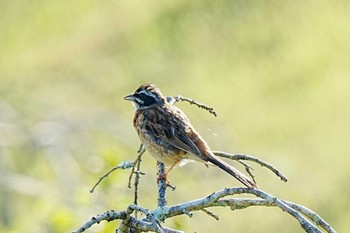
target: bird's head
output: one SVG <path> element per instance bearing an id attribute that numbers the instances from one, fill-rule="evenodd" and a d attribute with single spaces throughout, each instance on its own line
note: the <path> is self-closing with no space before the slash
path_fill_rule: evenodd
<path id="1" fill-rule="evenodd" d="M 153 84 L 143 84 L 132 94 L 125 96 L 124 99 L 127 100 L 132 101 L 137 111 L 138 110 L 146 109 L 148 108 L 165 104 L 166 100 L 166 99 L 158 88 Z"/>

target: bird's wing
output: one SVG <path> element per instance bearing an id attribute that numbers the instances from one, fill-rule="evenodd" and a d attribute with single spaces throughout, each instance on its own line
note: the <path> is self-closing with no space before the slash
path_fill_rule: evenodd
<path id="1" fill-rule="evenodd" d="M 175 147 L 190 153 L 199 157 L 205 160 L 202 153 L 200 148 L 196 143 L 199 139 L 197 135 L 198 133 L 194 130 L 186 116 L 179 110 L 172 105 L 172 110 L 177 110 L 176 112 L 161 108 L 156 111 L 160 111 L 164 114 L 156 114 L 155 111 L 148 114 L 152 114 L 152 117 L 148 117 L 149 120 L 145 123 L 146 125 L 146 129 L 151 130 L 155 136 L 159 138 L 165 142 L 170 144 Z"/>

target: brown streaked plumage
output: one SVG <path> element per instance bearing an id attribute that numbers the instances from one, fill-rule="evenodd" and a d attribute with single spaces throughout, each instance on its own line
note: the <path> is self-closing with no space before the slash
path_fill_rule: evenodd
<path id="1" fill-rule="evenodd" d="M 207 164 L 212 163 L 234 177 L 246 186 L 250 188 L 257 188 L 257 184 L 242 173 L 214 155 L 210 148 L 200 135 L 194 128 L 184 113 L 177 107 L 169 104 L 166 99 L 157 87 L 152 84 L 143 84 L 132 94 L 124 98 L 133 102 L 136 108 L 133 124 L 142 143 L 150 154 L 155 157 L 158 161 L 162 162 L 170 166 L 166 174 L 167 175 L 173 167 L 183 160 L 188 159 L 198 161 Z"/>

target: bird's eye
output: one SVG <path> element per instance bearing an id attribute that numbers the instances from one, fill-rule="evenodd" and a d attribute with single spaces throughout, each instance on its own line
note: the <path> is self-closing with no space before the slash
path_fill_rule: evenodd
<path id="1" fill-rule="evenodd" d="M 142 98 L 142 94 L 136 93 L 135 92 L 134 97 L 138 98 Z"/>
<path id="2" fill-rule="evenodd" d="M 141 99 L 145 99 L 149 96 L 144 93 L 137 93 L 133 95 L 136 96 L 134 97 Z"/>

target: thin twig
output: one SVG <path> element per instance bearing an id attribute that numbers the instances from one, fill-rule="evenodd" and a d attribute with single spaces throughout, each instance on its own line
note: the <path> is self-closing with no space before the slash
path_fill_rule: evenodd
<path id="1" fill-rule="evenodd" d="M 179 101 L 183 101 L 188 102 L 192 105 L 193 104 L 200 108 L 207 110 L 208 112 L 212 114 L 216 117 L 217 117 L 217 114 L 214 108 L 208 106 L 204 104 L 198 102 L 192 99 L 188 98 L 179 95 L 175 97 L 168 96 L 167 99 L 168 102 L 173 105 L 174 104 Z"/>
<path id="2" fill-rule="evenodd" d="M 130 175 L 129 174 L 128 184 L 128 188 L 131 188 L 131 183 L 132 177 L 135 172 L 135 167 L 139 161 L 140 161 L 142 156 L 145 152 L 146 150 L 142 144 L 141 145 L 138 151 L 138 155 L 134 162 L 133 161 L 133 166 L 130 168 L 132 169 Z"/>
<path id="3" fill-rule="evenodd" d="M 99 179 L 97 182 L 90 191 L 92 193 L 93 193 L 97 186 L 114 171 L 120 169 L 124 170 L 129 169 L 131 168 L 132 170 L 130 176 L 129 175 L 128 187 L 131 188 L 131 182 L 132 176 L 135 172 L 135 167 L 141 159 L 141 157 L 146 150 L 143 146 L 142 143 L 138 151 L 138 155 L 135 161 L 125 161 L 112 168 L 112 169 L 99 178 Z M 143 174 L 145 174 L 141 172 L 139 172 L 139 167 L 138 169 L 138 175 Z"/>
<path id="4" fill-rule="evenodd" d="M 213 153 L 217 156 L 239 161 L 244 160 L 255 162 L 263 167 L 265 167 L 270 170 L 283 181 L 286 182 L 287 182 L 287 178 L 279 171 L 271 165 L 266 162 L 259 159 L 255 157 L 249 155 L 243 154 L 232 154 L 224 152 L 218 151 L 213 151 Z"/>
<path id="5" fill-rule="evenodd" d="M 141 156 L 138 156 L 135 164 L 137 169 L 137 171 L 133 172 L 137 175 L 135 175 L 134 186 L 134 204 L 137 205 L 138 205 L 138 189 L 139 185 L 140 175 L 145 174 L 140 171 L 141 162 L 142 162 Z M 141 144 L 138 151 L 137 152 L 139 155 L 144 149 L 144 148 L 143 144 Z M 137 219 L 137 211 L 135 211 L 135 216 Z"/>
<path id="6" fill-rule="evenodd" d="M 100 184 L 102 180 L 109 176 L 110 174 L 116 170 L 121 169 L 126 170 L 124 169 L 128 169 L 132 167 L 133 167 L 134 163 L 134 162 L 129 161 L 125 161 L 116 166 L 112 168 L 112 169 L 102 176 L 101 176 L 97 182 L 90 191 L 92 193 L 93 193 L 96 187 Z"/>
<path id="7" fill-rule="evenodd" d="M 215 214 L 211 212 L 204 208 L 202 209 L 201 210 L 210 216 L 217 220 L 219 220 L 219 219 L 218 215 Z"/>
<path id="8" fill-rule="evenodd" d="M 136 164 L 137 169 L 134 182 L 134 204 L 137 205 L 138 205 L 138 191 L 140 178 L 142 173 L 140 171 L 141 161 L 142 163 L 141 156 L 140 158 L 137 162 L 137 166 Z M 135 211 L 135 218 L 138 218 L 138 211 Z"/>
<path id="9" fill-rule="evenodd" d="M 242 164 L 245 168 L 246 172 L 247 172 L 254 182 L 255 183 L 257 183 L 255 179 L 255 177 L 253 173 L 251 172 L 255 169 L 254 168 L 250 166 L 250 165 L 245 162 L 239 160 L 238 162 Z"/>

